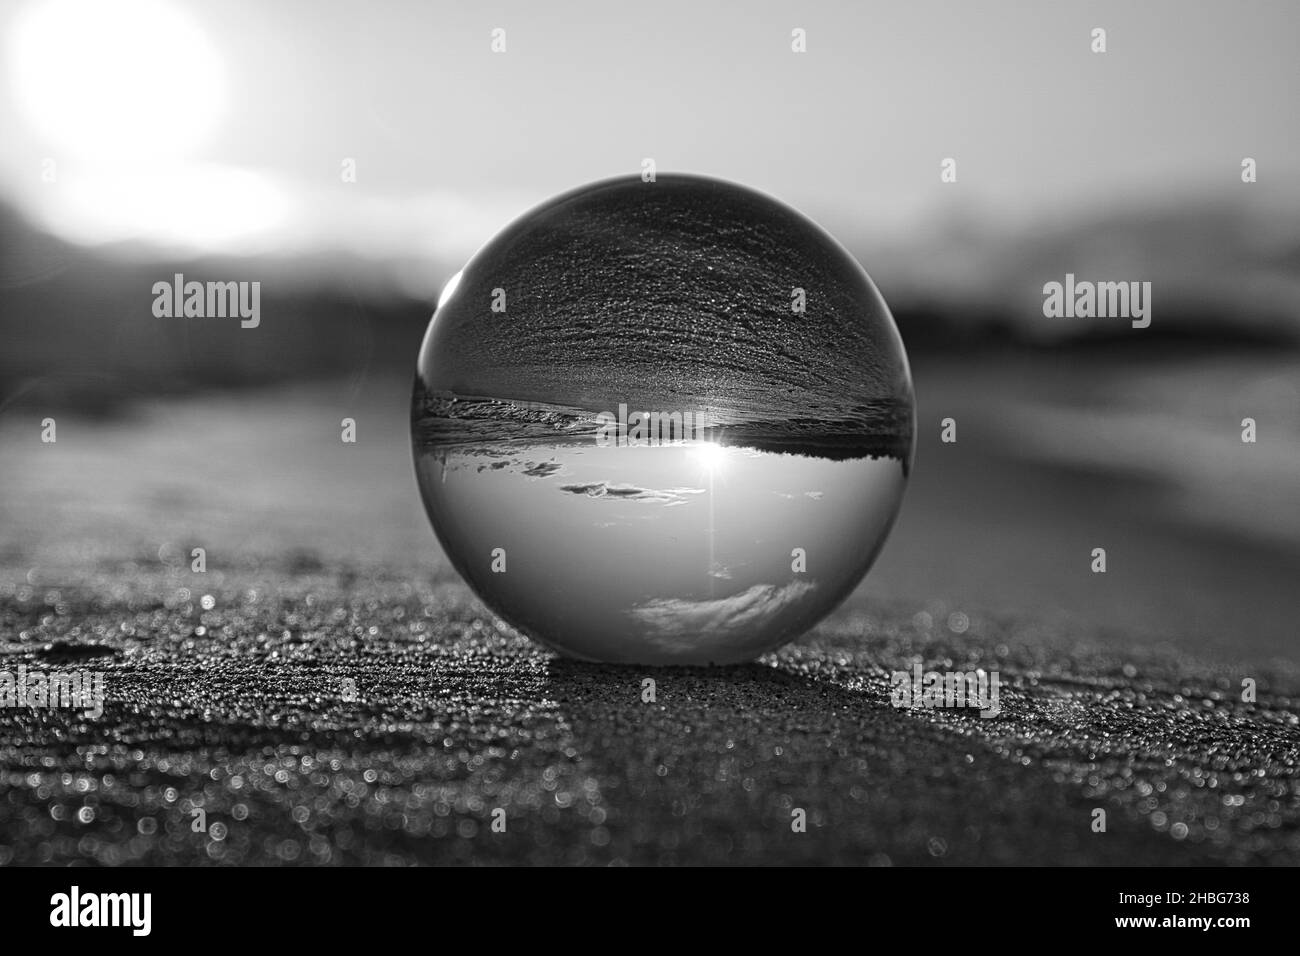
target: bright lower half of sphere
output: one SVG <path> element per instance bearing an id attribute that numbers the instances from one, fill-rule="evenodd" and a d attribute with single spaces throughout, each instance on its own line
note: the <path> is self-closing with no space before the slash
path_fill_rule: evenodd
<path id="1" fill-rule="evenodd" d="M 751 659 L 810 629 L 859 584 L 882 547 L 900 505 L 913 452 L 913 395 L 903 347 L 885 304 L 862 268 L 820 228 L 789 208 L 750 190 L 700 177 L 661 177 L 654 184 L 631 178 L 595 184 L 555 199 L 514 222 L 477 254 L 444 294 L 421 349 L 413 397 L 412 429 L 417 478 L 428 514 L 448 557 L 487 605 L 510 624 L 552 649 L 587 660 L 650 664 L 727 663 Z"/>

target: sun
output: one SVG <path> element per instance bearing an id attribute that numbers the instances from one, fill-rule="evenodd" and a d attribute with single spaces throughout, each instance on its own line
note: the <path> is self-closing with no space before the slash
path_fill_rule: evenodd
<path id="1" fill-rule="evenodd" d="M 182 157 L 204 145 L 215 129 L 224 108 L 225 82 L 222 58 L 199 27 L 176 8 L 158 0 L 47 0 L 32 5 L 10 34 L 11 83 L 25 118 L 52 148 L 83 160 L 105 159 L 119 161 L 133 156 Z"/>
<path id="2" fill-rule="evenodd" d="M 711 477 L 720 472 L 725 467 L 726 450 L 723 446 L 715 442 L 704 441 L 691 445 L 687 453 L 689 458 L 707 474 Z"/>

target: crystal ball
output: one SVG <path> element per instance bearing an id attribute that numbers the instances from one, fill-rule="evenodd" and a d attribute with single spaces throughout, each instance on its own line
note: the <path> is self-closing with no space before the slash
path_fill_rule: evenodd
<path id="1" fill-rule="evenodd" d="M 904 347 L 888 308 L 866 272 L 836 240 L 805 216 L 760 192 L 711 178 L 660 174 L 654 182 L 632 177 L 593 183 L 546 202 L 504 228 L 446 285 L 421 346 L 413 390 L 411 424 L 415 472 L 425 508 L 447 558 L 489 608 L 515 629 L 561 654 L 589 661 L 653 665 L 726 664 L 754 659 L 809 630 L 858 586 L 880 551 L 898 511 L 914 452 L 914 398 Z"/>

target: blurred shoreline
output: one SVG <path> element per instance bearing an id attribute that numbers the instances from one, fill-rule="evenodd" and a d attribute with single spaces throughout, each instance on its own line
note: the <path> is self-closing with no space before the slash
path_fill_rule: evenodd
<path id="1" fill-rule="evenodd" d="M 342 256 L 229 258 L 182 256 L 143 246 L 82 247 L 55 239 L 29 223 L 12 207 L 0 205 L 0 404 L 36 389 L 43 404 L 96 407 L 112 402 L 115 392 L 139 396 L 297 380 L 412 368 L 437 296 L 410 297 L 382 264 Z M 1164 207 L 998 236 L 955 225 L 888 244 L 868 235 L 850 242 L 890 306 L 913 361 L 930 354 L 1030 353 L 1046 361 L 1066 353 L 1081 361 L 1108 361 L 1130 355 L 1154 362 L 1225 354 L 1300 350 L 1300 216 L 1292 212 Z M 1154 289 L 1152 327 L 1134 330 L 1122 319 L 1044 319 L 1041 286 L 1068 273 L 1082 277 L 1151 281 Z M 264 326 L 248 331 L 231 319 L 153 317 L 151 286 L 178 273 L 201 280 L 256 280 L 261 283 Z M 463 263 L 429 260 L 424 266 L 430 290 L 440 288 Z"/>

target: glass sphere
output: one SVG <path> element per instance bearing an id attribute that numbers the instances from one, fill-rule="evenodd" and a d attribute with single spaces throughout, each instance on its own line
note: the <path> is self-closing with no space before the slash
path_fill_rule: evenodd
<path id="1" fill-rule="evenodd" d="M 449 559 L 486 605 L 519 631 L 563 654 L 586 660 L 646 664 L 718 664 L 749 660 L 802 634 L 855 589 L 877 556 L 897 513 L 914 453 L 914 402 L 906 355 L 888 308 L 865 271 L 834 239 L 803 215 L 753 190 L 704 177 L 663 175 L 651 183 L 632 177 L 595 183 L 553 199 L 513 222 L 482 248 L 444 290 L 419 354 L 412 404 L 412 439 L 418 483 L 429 518 Z"/>

